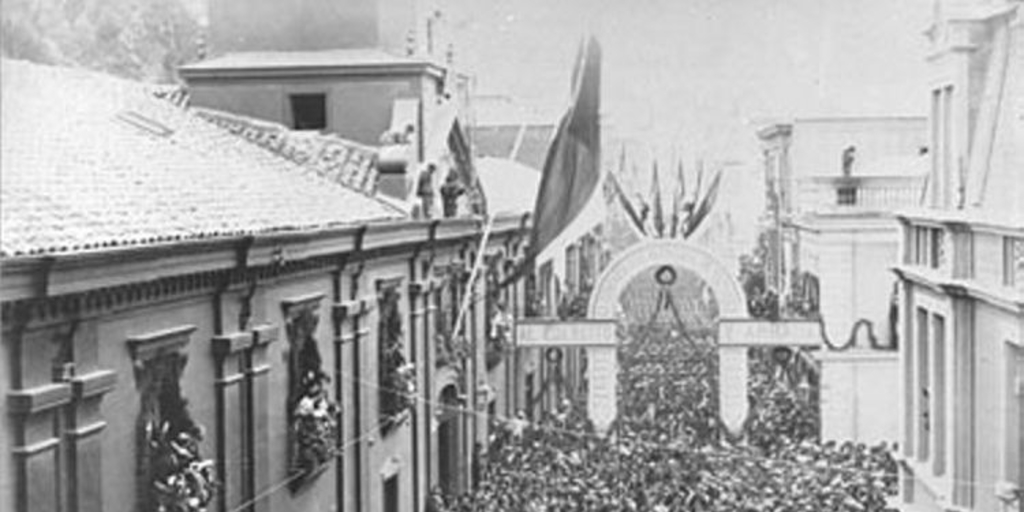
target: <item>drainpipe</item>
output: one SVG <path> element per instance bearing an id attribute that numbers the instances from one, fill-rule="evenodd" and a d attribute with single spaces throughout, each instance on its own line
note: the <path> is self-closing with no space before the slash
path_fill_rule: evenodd
<path id="1" fill-rule="evenodd" d="M 337 402 L 341 403 L 343 395 L 343 360 L 344 346 L 342 322 L 336 314 L 332 314 L 334 334 L 334 392 Z M 345 466 L 344 450 L 335 456 L 336 462 L 336 510 L 344 510 L 345 484 L 344 472 Z M 332 300 L 335 305 L 342 301 L 342 276 L 350 253 L 339 256 L 336 267 L 332 274 Z M 339 447 L 344 446 L 344 428 L 338 428 L 335 444 Z"/>
<path id="2" fill-rule="evenodd" d="M 362 435 L 362 403 L 360 333 L 361 312 L 352 319 L 353 367 L 353 402 L 354 434 L 359 439 Z M 362 464 L 363 440 L 354 443 L 353 449 L 354 461 L 354 473 L 355 507 L 357 511 L 363 510 L 363 469 Z M 358 299 L 360 279 L 365 267 L 365 260 L 359 260 L 351 276 L 349 298 L 353 301 Z M 361 254 L 367 226 L 363 225 L 357 233 L 353 251 L 354 254 Z"/>
<path id="3" fill-rule="evenodd" d="M 247 268 L 249 251 L 254 241 L 253 236 L 245 236 L 239 240 L 235 248 L 235 266 L 217 285 L 212 298 L 213 337 L 223 336 L 225 331 L 225 323 L 223 309 L 223 297 L 230 285 L 232 273 L 244 274 Z M 225 386 L 217 384 L 215 395 L 215 434 L 217 447 L 216 468 L 218 475 L 227 475 L 226 461 L 227 457 L 226 440 L 227 436 L 226 423 L 226 395 Z M 244 500 L 251 500 L 253 491 L 251 471 L 243 470 L 243 478 L 248 480 L 240 490 Z M 224 367 L 222 357 L 218 356 L 215 365 L 215 382 L 220 383 L 224 378 Z M 227 510 L 227 492 L 217 492 L 217 509 L 223 512 Z M 254 454 L 251 435 L 246 435 L 245 453 Z M 248 302 L 255 290 L 255 281 L 242 307 L 248 308 Z M 251 400 L 251 394 L 243 390 L 242 400 L 247 401 Z M 251 422 L 247 422 L 246 429 L 252 429 Z"/>
<path id="4" fill-rule="evenodd" d="M 421 296 L 426 297 L 421 288 L 417 287 L 417 265 L 422 251 L 425 246 L 432 246 L 437 221 L 433 221 L 428 228 L 428 236 L 425 242 L 417 245 L 410 256 L 408 269 L 409 281 L 409 318 L 410 364 L 417 369 L 415 380 L 421 381 L 418 365 L 417 318 L 417 307 Z M 413 472 L 412 470 L 413 511 L 420 511 L 420 465 L 419 456 L 420 420 L 422 405 L 419 400 L 414 400 L 414 405 L 411 414 L 412 448 L 411 453 Z M 429 390 L 429 388 L 417 385 L 417 395 Z M 419 314 L 426 316 L 426 306 Z M 423 332 L 424 340 L 428 331 L 424 328 Z M 429 416 L 425 419 L 429 422 Z M 423 359 L 427 360 L 425 354 Z"/>
<path id="5" fill-rule="evenodd" d="M 432 430 L 433 413 L 432 402 L 433 398 L 432 373 L 434 363 L 431 351 L 433 334 L 430 323 L 431 319 L 430 309 L 433 304 L 433 287 L 431 286 L 425 292 L 423 296 L 423 321 L 424 353 L 422 358 L 423 376 L 423 396 L 427 397 L 424 406 L 425 414 L 423 418 L 425 433 L 424 437 L 425 471 L 426 479 L 425 486 L 429 493 L 432 486 Z M 435 256 L 436 235 L 440 220 L 434 220 L 429 228 L 426 246 L 429 252 L 429 256 L 425 266 L 423 279 L 430 280 L 432 275 Z M 418 452 L 413 455 L 418 457 Z"/>

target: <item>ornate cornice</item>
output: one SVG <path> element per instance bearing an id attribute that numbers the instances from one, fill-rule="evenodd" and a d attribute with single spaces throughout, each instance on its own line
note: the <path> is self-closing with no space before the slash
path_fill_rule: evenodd
<path id="1" fill-rule="evenodd" d="M 108 286 L 89 287 L 89 283 L 69 276 L 53 277 L 68 270 L 64 267 L 75 266 L 74 272 L 87 272 L 96 283 L 120 281 L 121 277 L 95 280 L 96 275 L 118 276 L 124 265 L 135 265 L 140 258 L 154 258 L 150 265 L 163 260 L 154 254 L 155 248 L 136 248 L 122 258 L 95 258 L 91 255 L 69 255 L 64 263 L 48 257 L 43 264 L 40 259 L 4 260 L 4 283 L 23 283 L 19 289 L 6 294 L 0 310 L 1 323 L 7 326 L 61 322 L 73 317 L 82 319 L 114 313 L 145 305 L 206 295 L 224 287 L 232 289 L 255 285 L 272 279 L 337 268 L 339 258 L 346 254 L 353 266 L 360 266 L 390 250 L 397 252 L 410 249 L 415 234 L 436 236 L 440 243 L 473 238 L 479 233 L 464 218 L 425 224 L 395 223 L 391 226 L 367 226 L 357 229 L 347 228 L 338 236 L 359 238 L 362 231 L 376 235 L 365 248 L 342 244 L 342 250 L 309 257 L 309 251 L 291 250 L 288 237 L 241 238 L 230 243 L 224 241 L 210 242 L 208 249 L 195 244 L 187 245 L 198 251 L 232 249 L 222 263 L 183 266 L 184 273 Z M 337 237 L 327 234 L 305 234 L 295 240 L 306 246 L 324 244 L 311 242 L 310 237 Z M 186 258 L 180 247 L 167 249 L 176 266 Z M 435 244 L 430 250 L 439 252 L 458 249 Z M 60 286 L 49 286 L 50 279 L 60 279 Z M 194 258 L 205 261 L 206 256 L 195 254 Z M 505 227 L 515 230 L 519 227 L 511 224 Z M 140 254 L 149 251 L 148 257 Z"/>
<path id="2" fill-rule="evenodd" d="M 180 326 L 130 337 L 127 342 L 134 361 L 138 365 L 165 354 L 182 351 L 190 341 L 192 333 L 196 330 L 196 325 L 183 325 Z"/>

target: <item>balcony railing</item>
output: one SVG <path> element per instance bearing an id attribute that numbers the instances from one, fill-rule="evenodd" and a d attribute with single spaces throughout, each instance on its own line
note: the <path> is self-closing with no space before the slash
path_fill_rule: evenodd
<path id="1" fill-rule="evenodd" d="M 920 202 L 924 179 L 920 176 L 887 176 L 855 177 L 830 176 L 826 177 L 812 177 L 801 181 L 799 185 L 800 196 L 799 209 L 805 212 L 834 213 L 856 211 L 888 211 L 917 206 Z"/>

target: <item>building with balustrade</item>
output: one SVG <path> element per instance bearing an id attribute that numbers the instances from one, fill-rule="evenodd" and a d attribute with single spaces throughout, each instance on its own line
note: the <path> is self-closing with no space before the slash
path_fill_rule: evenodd
<path id="1" fill-rule="evenodd" d="M 929 135 L 931 147 L 924 207 L 901 212 L 902 238 L 900 260 L 894 271 L 899 278 L 900 370 L 901 495 L 905 510 L 922 511 L 946 510 L 1000 512 L 1024 510 L 1024 108 L 1024 3 L 1009 0 L 973 1 L 940 0 L 935 2 L 932 23 L 927 32 L 931 73 L 927 94 L 930 99 Z"/>
<path id="2" fill-rule="evenodd" d="M 898 440 L 897 419 L 890 414 L 897 404 L 893 392 L 897 377 L 895 317 L 895 278 L 888 269 L 898 256 L 901 237 L 894 211 L 919 204 L 926 179 L 927 125 L 924 117 L 844 117 L 840 118 L 805 118 L 766 126 L 757 133 L 762 142 L 767 196 L 767 212 L 763 223 L 766 234 L 766 285 L 779 299 L 779 316 L 807 316 L 820 318 L 827 349 L 817 355 L 822 371 L 822 436 L 827 439 L 893 443 Z"/>

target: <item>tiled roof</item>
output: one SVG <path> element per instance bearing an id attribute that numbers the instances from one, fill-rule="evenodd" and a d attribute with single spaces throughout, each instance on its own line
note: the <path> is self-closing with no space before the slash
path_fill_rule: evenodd
<path id="1" fill-rule="evenodd" d="M 152 245 L 183 240 L 288 231 L 313 230 L 402 216 L 398 210 L 376 199 L 326 180 L 316 171 L 275 154 L 166 101 L 153 98 L 146 86 L 94 73 L 4 60 L 2 66 L 2 132 L 0 136 L 0 255 L 61 254 L 118 247 Z"/>
<path id="2" fill-rule="evenodd" d="M 199 116 L 231 132 L 280 155 L 299 165 L 310 167 L 326 178 L 368 194 L 375 194 L 377 186 L 376 149 L 343 139 L 335 134 L 292 130 L 280 124 L 237 115 L 226 112 L 196 107 L 192 110 Z"/>

